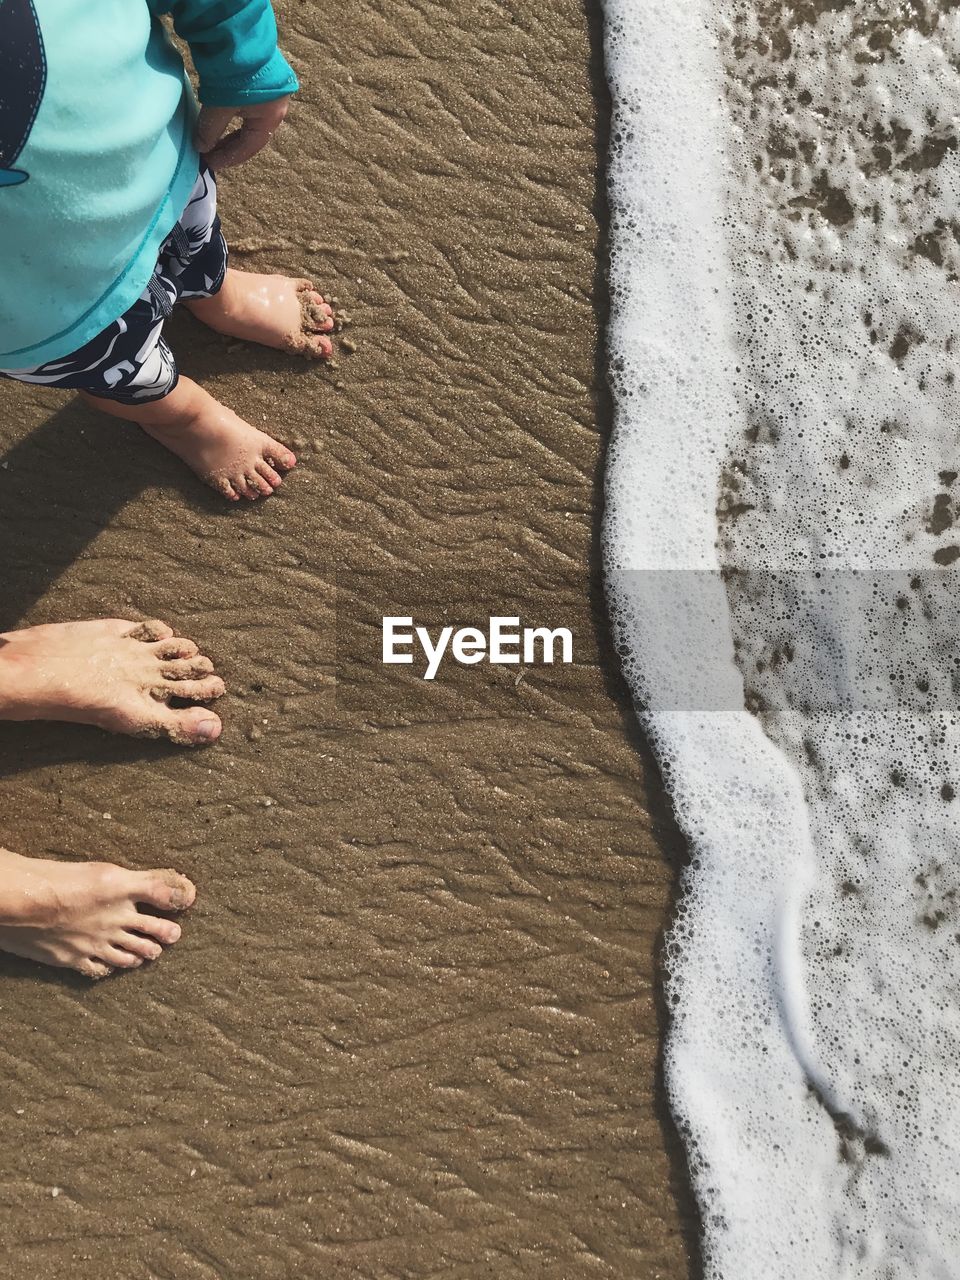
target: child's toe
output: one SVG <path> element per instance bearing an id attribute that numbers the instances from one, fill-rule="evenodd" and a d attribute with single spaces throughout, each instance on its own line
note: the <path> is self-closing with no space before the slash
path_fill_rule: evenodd
<path id="1" fill-rule="evenodd" d="M 231 501 L 235 502 L 239 500 L 239 496 L 232 483 L 228 478 L 220 476 L 221 477 L 213 477 L 210 482 L 213 488 L 225 498 Z"/>
<path id="2" fill-rule="evenodd" d="M 282 482 L 281 476 L 264 460 L 257 464 L 257 470 L 260 476 L 265 480 L 272 490 L 278 488 Z"/>
<path id="3" fill-rule="evenodd" d="M 270 466 L 284 470 L 291 470 L 296 464 L 297 458 L 289 449 L 275 441 L 270 441 L 264 452 L 264 459 Z"/>
<path id="4" fill-rule="evenodd" d="M 331 339 L 318 332 L 304 334 L 304 346 L 308 352 L 317 358 L 329 359 L 333 353 L 333 348 Z"/>
<path id="5" fill-rule="evenodd" d="M 326 316 L 316 308 L 312 308 L 305 318 L 304 326 L 304 331 L 309 332 L 322 332 L 327 333 L 332 331 L 334 326 L 334 322 L 331 317 Z"/>

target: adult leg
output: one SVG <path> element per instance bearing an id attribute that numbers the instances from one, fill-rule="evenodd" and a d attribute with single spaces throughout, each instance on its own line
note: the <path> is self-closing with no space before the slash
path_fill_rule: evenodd
<path id="1" fill-rule="evenodd" d="M 224 683 L 193 641 L 174 636 L 172 629 L 162 622 L 137 623 L 119 618 L 36 626 L 0 634 L 0 720 L 56 720 L 92 724 L 109 731 L 144 737 L 164 737 L 183 745 L 209 744 L 221 736 L 221 721 L 207 706 L 173 707 L 170 701 L 208 703 L 224 694 Z"/>
<path id="2" fill-rule="evenodd" d="M 92 978 L 104 977 L 115 970 L 139 967 L 146 960 L 155 960 L 181 936 L 180 924 L 143 909 L 149 907 L 172 912 L 187 909 L 195 899 L 195 888 L 187 878 L 171 870 L 134 871 L 107 863 L 77 863 L 29 858 L 0 848 L 0 950 L 54 966 L 70 968 Z"/>

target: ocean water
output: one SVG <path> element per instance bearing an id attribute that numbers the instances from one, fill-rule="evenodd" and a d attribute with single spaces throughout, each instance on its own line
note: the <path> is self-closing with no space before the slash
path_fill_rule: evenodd
<path id="1" fill-rule="evenodd" d="M 692 852 L 665 952 L 671 1025 L 665 1052 L 670 1104 L 685 1139 L 704 1224 L 706 1274 L 726 1280 L 960 1278 L 960 197 L 960 5 L 950 2 L 605 0 L 607 68 L 615 105 L 610 173 L 612 318 L 608 355 L 617 415 L 608 464 L 604 549 L 617 646 Z"/>

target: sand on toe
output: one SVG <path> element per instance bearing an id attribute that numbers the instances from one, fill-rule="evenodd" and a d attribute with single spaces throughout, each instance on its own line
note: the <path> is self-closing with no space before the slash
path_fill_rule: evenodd
<path id="1" fill-rule="evenodd" d="M 230 342 L 183 315 L 169 331 L 183 369 L 254 424 L 291 442 L 301 464 L 271 501 L 234 511 L 139 433 L 49 390 L 2 384 L 1 627 L 80 616 L 164 617 L 209 653 L 227 684 L 222 743 L 202 752 L 112 738 L 79 726 L 0 725 L 2 841 L 13 849 L 181 868 L 199 887 L 183 938 L 157 966 L 95 985 L 0 960 L 4 1028 L 0 1122 L 0 1280 L 101 1280 L 105 1274 L 260 1280 L 297 1276 L 681 1280 L 691 1274 L 695 1232 L 682 1161 L 658 1085 L 657 945 L 681 852 L 652 766 L 641 750 L 590 593 L 607 403 L 598 389 L 598 151 L 605 143 L 597 27 L 575 0 L 372 6 L 346 0 L 332 24 L 324 7 L 279 0 L 280 27 L 305 89 L 268 155 L 220 177 L 221 210 L 237 266 L 307 276 L 355 317 L 337 370 Z M 532 622 L 561 598 L 577 638 L 577 666 L 549 671 L 467 668 L 423 694 L 403 671 L 369 668 L 371 619 L 403 589 L 414 611 L 435 615 L 448 588 L 485 615 L 507 570 L 521 568 Z"/>

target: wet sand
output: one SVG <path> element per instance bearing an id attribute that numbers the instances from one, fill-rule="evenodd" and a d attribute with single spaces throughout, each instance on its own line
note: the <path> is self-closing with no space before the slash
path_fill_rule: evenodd
<path id="1" fill-rule="evenodd" d="M 597 14 L 574 3 L 399 3 L 385 16 L 352 0 L 335 11 L 281 0 L 285 43 L 306 87 L 274 151 L 221 181 L 221 209 L 236 265 L 309 274 L 353 314 L 356 351 L 331 372 L 218 339 L 184 316 L 170 328 L 181 366 L 244 415 L 298 445 L 302 464 L 275 499 L 231 510 L 134 429 L 96 416 L 60 393 L 0 385 L 2 626 L 101 615 L 165 618 L 211 653 L 228 684 L 222 744 L 203 752 L 125 741 L 77 727 L 0 726 L 2 841 L 17 850 L 179 866 L 201 890 L 181 942 L 154 968 L 96 985 L 0 959 L 3 1044 L 0 1072 L 0 1277 L 133 1276 L 267 1280 L 288 1276 L 680 1279 L 696 1273 L 694 1219 L 658 1076 L 657 949 L 682 851 L 609 651 L 595 576 L 602 458 L 610 411 L 599 377 L 605 109 Z M 576 665 L 553 669 L 470 668 L 425 690 L 408 670 L 379 668 L 370 648 L 379 616 L 407 601 L 418 619 L 474 622 L 523 595 L 524 620 L 565 622 L 576 634 Z"/>

